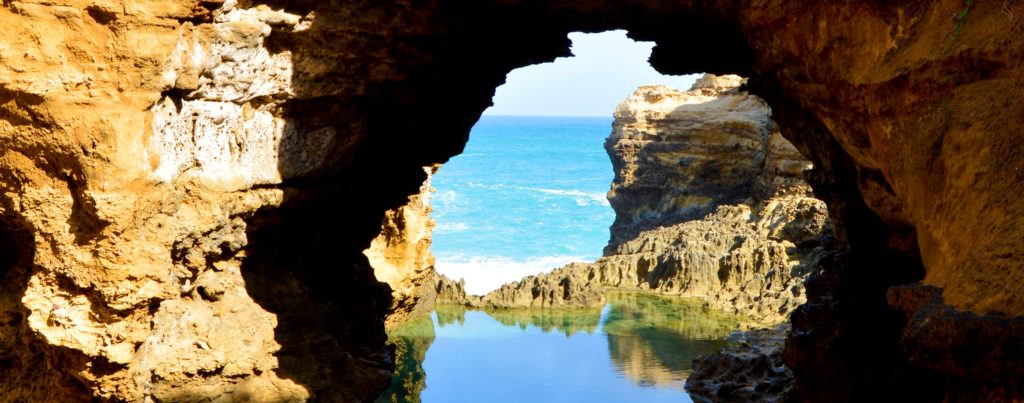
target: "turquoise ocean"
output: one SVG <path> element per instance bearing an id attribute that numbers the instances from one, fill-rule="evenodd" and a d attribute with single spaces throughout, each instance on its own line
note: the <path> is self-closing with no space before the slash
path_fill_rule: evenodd
<path id="1" fill-rule="evenodd" d="M 615 218 L 606 198 L 613 176 L 612 165 L 602 145 L 610 133 L 612 120 L 608 117 L 559 117 L 483 116 L 473 129 L 464 152 L 443 165 L 433 179 L 432 216 L 436 221 L 432 249 L 437 261 L 436 270 L 454 279 L 465 278 L 468 293 L 482 294 L 527 275 L 551 270 L 572 261 L 593 261 L 599 257 L 609 238 L 609 228 Z"/>

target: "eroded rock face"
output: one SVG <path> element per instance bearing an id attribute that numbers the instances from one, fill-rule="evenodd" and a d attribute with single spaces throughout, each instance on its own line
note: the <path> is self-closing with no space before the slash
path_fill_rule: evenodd
<path id="1" fill-rule="evenodd" d="M 465 290 L 465 283 L 464 278 L 456 281 L 449 278 L 441 274 L 437 273 L 434 278 L 434 283 L 436 298 L 436 302 L 440 304 L 446 304 L 466 306 L 478 306 L 480 303 L 480 296 L 468 295 Z"/>
<path id="2" fill-rule="evenodd" d="M 831 241 L 824 203 L 811 197 L 789 195 L 770 198 L 762 210 L 754 212 L 745 204 L 719 206 L 716 211 L 700 219 L 642 232 L 633 239 L 618 246 L 615 253 L 591 263 L 576 263 L 505 285 L 482 298 L 482 303 L 497 308 L 537 307 L 544 308 L 599 306 L 605 302 L 600 293 L 604 288 L 641 289 L 704 299 L 712 308 L 744 316 L 749 325 L 769 325 L 786 321 L 793 310 L 806 301 L 803 282 L 818 269 L 817 263 L 829 253 Z M 779 237 L 786 230 L 792 234 Z M 801 241 L 800 248 L 793 241 Z"/>
<path id="3" fill-rule="evenodd" d="M 825 212 L 823 203 L 813 198 L 795 197 L 769 199 L 770 206 L 778 208 L 789 207 L 804 216 L 818 216 L 814 240 L 798 248 L 790 238 L 774 238 L 769 235 L 774 229 L 768 225 L 773 217 L 771 207 L 755 213 L 743 204 L 722 206 L 704 218 L 641 233 L 637 238 L 619 246 L 619 254 L 607 256 L 596 262 L 593 277 L 602 284 L 652 289 L 661 292 L 704 299 L 714 308 L 746 316 L 754 323 L 773 324 L 787 320 L 791 312 L 806 300 L 803 283 L 807 277 L 818 270 L 817 262 L 829 251 L 823 243 L 828 241 L 828 233 L 822 233 Z M 787 220 L 775 223 L 790 224 Z"/>
<path id="4" fill-rule="evenodd" d="M 540 308 L 591 307 L 602 306 L 605 302 L 600 283 L 591 280 L 591 265 L 586 263 L 571 263 L 560 268 L 534 276 L 528 276 L 519 281 L 502 285 L 501 287 L 483 296 L 481 303 L 491 308 Z"/>
<path id="5" fill-rule="evenodd" d="M 797 396 L 813 401 L 866 400 L 892 390 L 907 391 L 893 399 L 946 396 L 933 385 L 956 385 L 956 396 L 1022 395 L 1007 377 L 979 381 L 940 361 L 923 365 L 907 361 L 907 351 L 950 352 L 973 347 L 938 343 L 930 337 L 904 337 L 908 314 L 890 306 L 885 296 L 891 286 L 922 282 L 942 289 L 942 305 L 989 320 L 987 313 L 1024 314 L 1020 288 L 1024 250 L 1020 243 L 1024 187 L 1024 122 L 1022 4 L 934 2 L 779 3 L 758 1 L 530 2 L 525 1 L 419 2 L 272 0 L 265 3 L 178 0 L 161 2 L 3 2 L 0 6 L 0 199 L 2 239 L 16 239 L 3 297 L 5 319 L 0 351 L 14 363 L 2 379 L 3 394 L 31 400 L 140 399 L 176 385 L 204 398 L 255 396 L 351 401 L 370 398 L 386 385 L 390 370 L 382 323 L 392 302 L 362 253 L 380 230 L 383 214 L 404 204 L 426 179 L 422 169 L 460 152 L 470 128 L 510 69 L 568 55 L 567 32 L 626 28 L 634 38 L 658 42 L 651 64 L 664 73 L 738 73 L 750 78 L 748 88 L 771 104 L 782 134 L 815 164 L 809 183 L 828 204 L 841 251 L 808 286 L 808 304 L 798 310 L 784 356 L 797 378 Z M 199 358 L 167 381 L 142 372 L 140 347 L 218 305 L 193 285 L 210 274 L 210 297 L 217 298 L 217 284 L 244 285 L 246 293 L 223 291 L 238 305 L 229 323 L 253 327 L 258 359 L 247 361 L 249 346 L 209 344 L 205 330 L 188 335 L 212 348 L 210 354 L 198 343 L 160 344 Z M 237 361 L 250 372 L 232 377 L 201 369 Z M 179 323 L 153 322 L 159 311 L 175 312 L 197 312 Z M 945 321 L 946 341 L 972 329 Z M 950 17 L 966 10 L 969 22 Z M 41 301 L 64 302 L 63 311 Z M 229 359 L 205 358 L 220 351 Z"/>
<path id="6" fill-rule="evenodd" d="M 605 144 L 617 170 L 608 199 L 617 212 L 611 240 L 592 277 L 602 284 L 621 287 L 639 287 L 708 300 L 713 307 L 751 317 L 757 323 L 776 323 L 786 320 L 790 312 L 805 301 L 803 280 L 817 269 L 817 262 L 827 251 L 831 228 L 824 203 L 812 197 L 802 175 L 812 165 L 779 135 L 770 110 L 761 99 L 740 90 L 742 77 L 705 75 L 687 92 L 664 87 L 642 87 L 618 106 L 612 133 Z"/>
<path id="7" fill-rule="evenodd" d="M 386 213 L 382 225 L 381 231 L 364 253 L 368 258 L 378 280 L 391 286 L 393 302 L 385 326 L 390 329 L 411 318 L 427 315 L 432 308 L 436 296 L 434 262 L 434 258 L 429 249 L 434 222 L 430 217 L 430 177 L 436 170 L 437 166 L 428 168 L 428 178 L 421 187 L 419 193 L 410 197 L 407 204 Z"/>
<path id="8" fill-rule="evenodd" d="M 303 96 L 294 86 L 291 53 L 268 50 L 266 39 L 274 32 L 298 32 L 309 27 L 305 16 L 267 8 L 186 2 L 72 4 L 5 2 L 0 10 L 6 33 L 0 44 L 0 205 L 5 237 L 13 237 L 10 268 L 3 270 L 12 287 L 4 294 L 6 321 L 0 338 L 6 366 L 0 394 L 29 401 L 88 401 L 94 398 L 133 401 L 258 400 L 361 399 L 389 376 L 381 319 L 389 302 L 364 261 L 347 257 L 332 264 L 325 251 L 312 254 L 290 248 L 288 242 L 273 242 L 274 249 L 252 246 L 267 243 L 267 233 L 288 237 L 272 224 L 274 214 L 286 215 L 296 189 L 283 183 L 312 175 L 342 155 L 352 138 L 338 138 L 335 126 L 301 123 L 285 117 L 285 100 Z M 338 221 L 320 216 L 319 223 L 294 232 L 320 239 L 302 246 L 319 249 L 339 241 L 325 230 Z M 344 380 L 307 381 L 329 368 L 348 372 Z M 314 323 L 334 319 L 337 325 L 283 331 L 298 322 Z M 367 313 L 353 316 L 327 308 L 339 303 Z M 267 257 L 279 250 L 298 263 L 285 264 Z M 324 275 L 301 268 L 316 266 L 316 272 L 340 264 L 344 271 Z M 317 365 L 306 365 L 313 350 L 321 353 Z M 330 391 L 336 381 L 351 383 Z M 330 297 L 347 289 L 349 297 Z"/>

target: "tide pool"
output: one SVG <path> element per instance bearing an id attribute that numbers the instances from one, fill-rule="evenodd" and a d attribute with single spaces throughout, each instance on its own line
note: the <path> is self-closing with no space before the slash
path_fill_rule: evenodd
<path id="1" fill-rule="evenodd" d="M 451 306 L 440 306 L 429 316 L 403 325 L 389 333 L 389 342 L 395 343 L 398 354 L 398 367 L 391 387 L 381 395 L 377 402 L 678 402 L 692 401 L 683 389 L 693 358 L 719 350 L 736 323 L 735 318 L 706 310 L 696 301 L 642 293 L 616 292 L 608 295 L 608 302 L 603 308 L 558 310 L 512 310 L 480 311 Z"/>
<path id="2" fill-rule="evenodd" d="M 578 117 L 536 117 L 484 116 L 474 127 L 464 152 L 443 165 L 433 179 L 432 216 L 436 221 L 431 249 L 437 260 L 436 270 L 454 279 L 465 278 L 467 291 L 476 294 L 483 294 L 507 282 L 558 267 L 572 261 L 593 261 L 599 257 L 609 238 L 609 229 L 615 215 L 605 196 L 614 177 L 611 163 L 602 145 L 611 131 L 612 118 Z"/>

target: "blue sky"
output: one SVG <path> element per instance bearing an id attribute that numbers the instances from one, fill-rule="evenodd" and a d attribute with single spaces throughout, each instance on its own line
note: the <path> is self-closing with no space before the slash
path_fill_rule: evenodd
<path id="1" fill-rule="evenodd" d="M 493 106 L 485 111 L 485 115 L 574 116 L 611 116 L 616 106 L 640 85 L 651 84 L 662 84 L 685 90 L 689 88 L 698 75 L 678 76 L 665 76 L 654 70 L 647 62 L 654 42 L 636 42 L 626 37 L 626 31 L 619 30 L 595 34 L 573 33 L 568 36 L 573 41 L 572 50 L 575 57 L 558 59 L 551 63 L 529 66 L 512 71 L 507 77 L 506 83 L 497 89 Z"/>

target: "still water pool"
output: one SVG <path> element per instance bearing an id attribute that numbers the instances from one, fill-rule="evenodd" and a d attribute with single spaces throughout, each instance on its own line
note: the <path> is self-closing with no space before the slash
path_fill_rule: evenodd
<path id="1" fill-rule="evenodd" d="M 439 306 L 430 316 L 402 325 L 388 335 L 396 347 L 398 368 L 390 388 L 381 395 L 377 402 L 690 402 L 683 386 L 694 358 L 720 349 L 737 319 L 705 310 L 699 302 L 644 293 L 615 292 L 607 295 L 609 301 L 603 308 L 563 310 L 469 310 L 454 306 Z"/>

